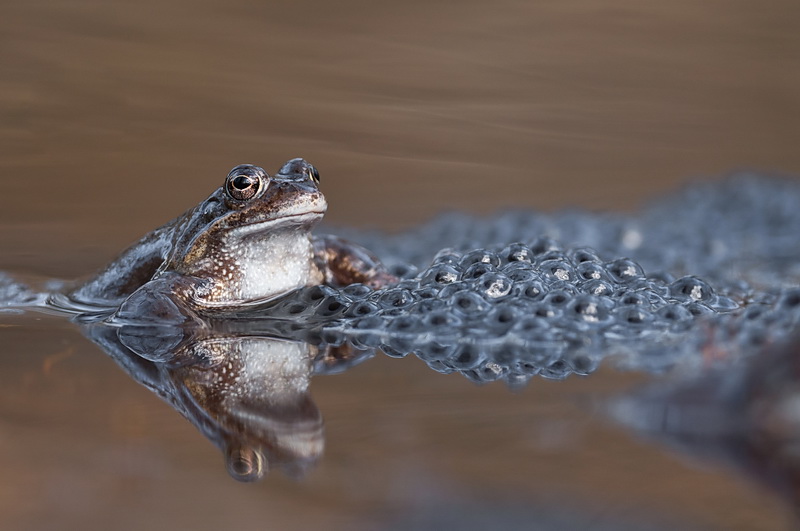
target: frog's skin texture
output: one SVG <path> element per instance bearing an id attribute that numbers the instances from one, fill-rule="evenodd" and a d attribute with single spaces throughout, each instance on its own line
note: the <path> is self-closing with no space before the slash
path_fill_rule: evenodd
<path id="1" fill-rule="evenodd" d="M 196 207 L 145 236 L 89 281 L 69 294 L 70 303 L 79 306 L 116 308 L 138 290 L 174 295 L 195 310 L 229 308 L 269 299 L 300 287 L 324 283 L 343 285 L 360 282 L 377 288 L 394 280 L 374 256 L 362 248 L 334 237 L 313 238 L 310 231 L 325 213 L 328 205 L 318 187 L 319 175 L 316 169 L 302 158 L 288 161 L 272 178 L 260 166 L 238 165 L 227 176 L 224 185 Z"/>

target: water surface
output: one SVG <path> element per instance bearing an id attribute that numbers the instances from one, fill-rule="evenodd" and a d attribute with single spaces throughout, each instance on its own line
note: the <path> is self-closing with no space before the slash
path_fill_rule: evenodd
<path id="1" fill-rule="evenodd" d="M 320 168 L 333 224 L 392 229 L 412 226 L 447 208 L 483 214 L 512 205 L 547 210 L 575 206 L 626 211 L 692 177 L 706 178 L 741 167 L 799 175 L 800 91 L 796 2 L 681 2 L 648 6 L 626 1 L 547 3 L 407 3 L 381 6 L 363 2 L 273 4 L 172 0 L 165 2 L 5 2 L 0 19 L 0 176 L 0 269 L 26 279 L 73 278 L 92 272 L 130 242 L 205 198 L 233 165 L 249 161 L 274 172 L 288 157 L 303 156 Z M 310 391 L 325 420 L 325 454 L 300 482 L 275 472 L 256 485 L 230 480 L 219 451 L 165 403 L 133 381 L 65 319 L 32 314 L 0 316 L 3 354 L 0 360 L 0 465 L 6 472 L 0 486 L 0 527 L 7 529 L 187 527 L 257 529 L 474 527 L 572 529 L 594 524 L 618 528 L 781 529 L 793 526 L 787 502 L 731 467 L 697 459 L 636 438 L 598 413 L 597 402 L 645 383 L 649 376 L 604 367 L 590 376 L 554 382 L 539 379 L 515 393 L 498 383 L 479 387 L 458 375 L 439 375 L 415 358 L 375 357 L 339 375 L 313 376 Z"/>

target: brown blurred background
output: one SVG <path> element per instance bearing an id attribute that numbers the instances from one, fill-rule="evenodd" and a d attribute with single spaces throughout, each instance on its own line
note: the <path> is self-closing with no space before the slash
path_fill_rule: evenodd
<path id="1" fill-rule="evenodd" d="M 800 2 L 781 0 L 766 3 L 749 0 L 646 2 L 624 0 L 537 2 L 279 2 L 150 0 L 134 1 L 3 1 L 0 23 L 0 174 L 3 180 L 0 210 L 3 248 L 29 253 L 31 261 L 4 257 L 5 266 L 37 266 L 52 274 L 79 274 L 87 259 L 102 263 L 123 245 L 203 199 L 235 164 L 251 161 L 273 172 L 288 158 L 302 155 L 320 168 L 330 204 L 329 222 L 400 228 L 450 208 L 487 213 L 511 204 L 546 209 L 575 205 L 596 208 L 630 208 L 688 178 L 715 175 L 742 167 L 800 174 L 800 32 Z M 52 246 L 68 243 L 58 267 L 42 265 Z"/>
<path id="2" fill-rule="evenodd" d="M 743 167 L 800 175 L 800 3 L 795 0 L 555 1 L 268 2 L 187 0 L 92 1 L 7 0 L 0 3 L 0 270 L 64 277 L 89 273 L 134 239 L 207 197 L 233 165 L 249 161 L 274 172 L 286 159 L 302 155 L 320 168 L 332 223 L 399 229 L 451 208 L 484 214 L 504 207 L 629 209 L 694 177 L 705 178 Z M 226 476 L 219 452 L 154 396 L 137 386 L 66 324 L 11 322 L 4 334 L 0 426 L 0 525 L 3 529 L 221 527 L 232 522 L 237 529 L 371 528 L 368 522 L 406 521 L 413 511 L 438 510 L 439 503 L 468 508 L 497 499 L 514 506 L 590 507 L 591 519 L 675 515 L 706 529 L 780 529 L 785 517 L 776 500 L 722 472 L 697 469 L 600 424 L 573 397 L 622 389 L 632 379 L 613 373 L 559 383 L 538 382 L 516 396 L 498 385 L 479 389 L 457 376 L 438 376 L 417 361 L 380 358 L 342 376 L 315 379 L 313 392 L 330 427 L 326 460 L 305 484 L 274 477 L 257 486 L 240 486 Z"/>

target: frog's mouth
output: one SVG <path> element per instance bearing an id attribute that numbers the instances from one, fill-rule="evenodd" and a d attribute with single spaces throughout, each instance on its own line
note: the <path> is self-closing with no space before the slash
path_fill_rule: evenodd
<path id="1" fill-rule="evenodd" d="M 230 230 L 230 234 L 240 237 L 249 236 L 279 229 L 285 229 L 293 227 L 310 226 L 318 222 L 324 216 L 325 210 L 319 210 L 300 213 L 294 213 L 262 221 L 257 221 L 239 226 Z"/>

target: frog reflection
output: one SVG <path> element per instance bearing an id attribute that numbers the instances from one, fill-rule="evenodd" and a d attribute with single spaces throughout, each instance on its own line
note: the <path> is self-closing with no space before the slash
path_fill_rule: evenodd
<path id="1" fill-rule="evenodd" d="M 157 394 L 191 422 L 224 453 L 230 475 L 239 481 L 254 481 L 263 477 L 269 469 L 279 469 L 291 476 L 301 476 L 319 460 L 324 450 L 323 417 L 309 394 L 309 381 L 313 373 L 337 370 L 364 357 L 366 353 L 356 356 L 346 349 L 329 349 L 322 351 L 308 343 L 254 335 L 246 336 L 167 326 L 125 326 L 117 328 L 97 323 L 83 326 L 85 334 L 102 348 L 137 381 Z"/>
<path id="2" fill-rule="evenodd" d="M 53 306 L 77 312 L 115 308 L 128 301 L 135 311 L 155 293 L 165 294 L 190 312 L 211 313 L 275 297 L 300 287 L 319 284 L 344 285 L 361 282 L 377 288 L 395 280 L 373 255 L 361 247 L 332 236 L 312 237 L 311 230 L 322 218 L 327 209 L 327 203 L 318 186 L 320 179 L 318 171 L 304 159 L 293 159 L 284 164 L 275 176 L 270 176 L 260 167 L 246 164 L 237 166 L 228 174 L 223 185 L 199 205 L 145 236 L 89 281 L 65 295 L 56 295 L 50 299 Z M 168 316 L 180 321 L 184 311 Z"/>

